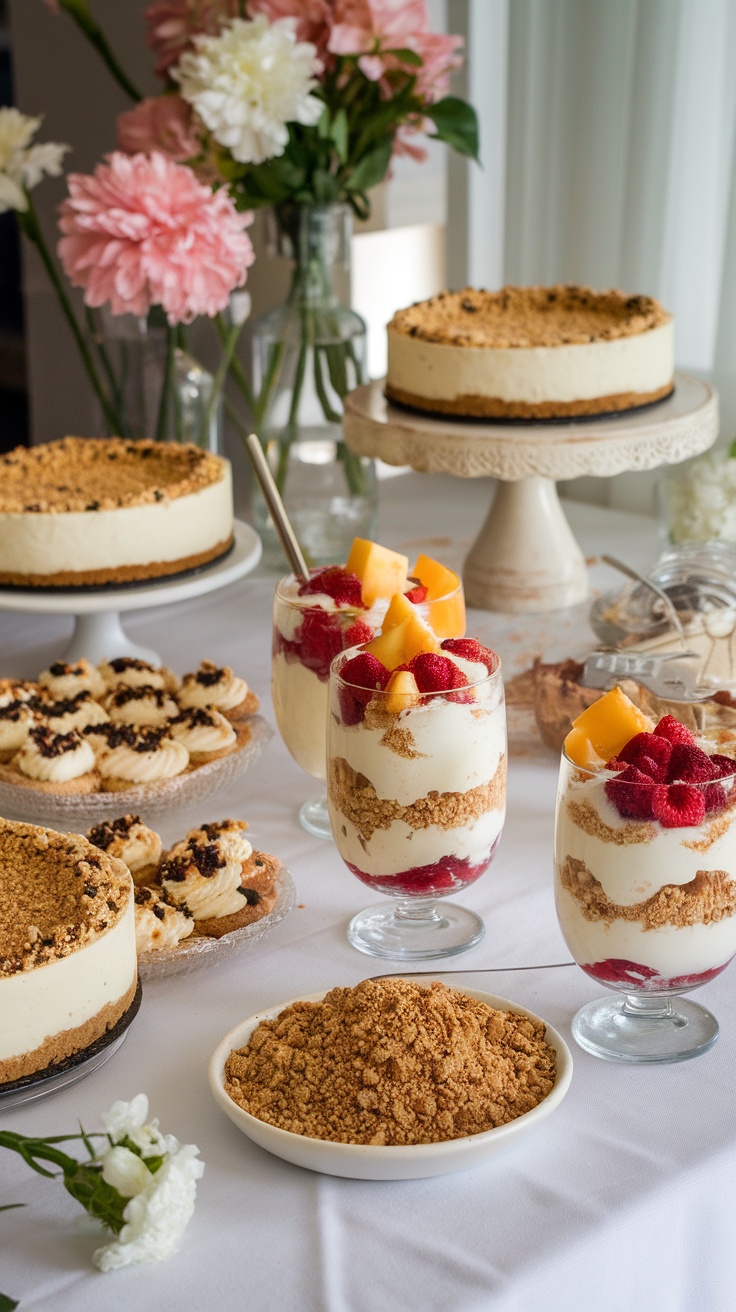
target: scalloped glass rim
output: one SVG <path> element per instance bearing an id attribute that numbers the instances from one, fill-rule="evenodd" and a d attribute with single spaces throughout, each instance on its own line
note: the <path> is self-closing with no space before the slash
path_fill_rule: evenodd
<path id="1" fill-rule="evenodd" d="M 142 954 L 138 961 L 140 978 L 146 981 L 186 973 L 201 966 L 215 964 L 253 948 L 258 941 L 285 918 L 294 907 L 296 896 L 296 891 L 291 874 L 280 862 L 275 876 L 278 889 L 277 901 L 272 911 L 261 919 L 219 938 L 188 938 L 176 947 Z"/>
<path id="2" fill-rule="evenodd" d="M 42 823 L 56 823 L 64 829 L 84 830 L 113 814 L 134 812 L 149 822 L 166 817 L 171 811 L 204 802 L 233 783 L 254 763 L 273 734 L 273 729 L 260 715 L 249 716 L 250 740 L 235 751 L 171 779 L 118 791 L 78 795 L 53 795 L 19 784 L 0 783 L 0 812 L 7 817 Z"/>

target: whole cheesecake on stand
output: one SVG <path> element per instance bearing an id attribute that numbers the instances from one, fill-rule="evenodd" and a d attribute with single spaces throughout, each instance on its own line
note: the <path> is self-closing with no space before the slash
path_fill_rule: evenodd
<path id="1" fill-rule="evenodd" d="M 118 584 L 163 578 L 206 564 L 223 556 L 233 544 L 233 501 L 230 462 L 191 445 L 165 442 L 68 437 L 31 448 L 20 447 L 0 457 L 0 585 L 44 588 Z"/>
<path id="2" fill-rule="evenodd" d="M 674 384 L 673 319 L 654 298 L 611 290 L 599 292 L 575 284 L 544 287 L 506 287 L 494 292 L 470 289 L 442 293 L 397 312 L 388 327 L 388 372 L 385 389 L 388 399 L 429 413 L 482 419 L 531 421 L 617 414 L 661 400 L 672 392 Z"/>

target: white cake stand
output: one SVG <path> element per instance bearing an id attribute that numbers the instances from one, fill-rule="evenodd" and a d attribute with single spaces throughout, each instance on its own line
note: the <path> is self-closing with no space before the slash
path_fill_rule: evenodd
<path id="1" fill-rule="evenodd" d="M 548 423 L 494 423 L 427 416 L 390 403 L 384 396 L 384 379 L 359 387 L 346 397 L 343 424 L 346 444 L 353 452 L 429 473 L 449 473 L 463 477 L 493 476 L 499 481 L 488 516 L 464 563 L 463 578 L 467 600 L 473 607 L 515 613 L 556 610 L 584 600 L 589 592 L 584 558 L 564 515 L 554 481 L 589 475 L 601 477 L 678 462 L 707 450 L 718 436 L 718 396 L 706 381 L 678 372 L 673 396 L 657 405 L 618 417 Z"/>
<path id="2" fill-rule="evenodd" d="M 223 558 L 187 577 L 99 590 L 69 589 L 60 592 L 12 589 L 0 589 L 0 609 L 29 613 L 75 615 L 75 625 L 71 641 L 59 658 L 70 663 L 86 656 L 94 665 L 104 659 L 114 659 L 124 656 L 138 658 L 158 665 L 162 663 L 159 655 L 153 650 L 135 643 L 126 635 L 121 622 L 121 613 L 184 601 L 219 589 L 241 578 L 254 569 L 260 560 L 262 548 L 260 538 L 247 523 L 234 521 L 234 548 Z"/>

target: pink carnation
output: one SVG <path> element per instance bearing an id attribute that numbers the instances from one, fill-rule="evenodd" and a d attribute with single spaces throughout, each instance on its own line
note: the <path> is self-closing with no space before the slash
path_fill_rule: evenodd
<path id="1" fill-rule="evenodd" d="M 57 15 L 59 14 L 59 0 L 44 0 L 44 4 L 49 10 L 52 14 Z"/>
<path id="2" fill-rule="evenodd" d="M 462 59 L 459 53 L 463 43 L 463 37 L 438 34 L 429 31 L 425 0 L 335 0 L 336 21 L 328 47 L 334 54 L 358 54 L 359 68 L 370 81 L 381 81 L 386 73 L 398 69 L 406 70 L 408 66 L 393 56 L 381 52 L 391 49 L 409 48 L 422 58 L 422 66 L 416 69 L 418 96 L 427 103 L 432 103 L 448 92 L 450 71 L 461 66 Z"/>
<path id="3" fill-rule="evenodd" d="M 336 20 L 335 9 L 339 6 L 340 0 L 248 0 L 247 9 L 248 17 L 252 18 L 260 14 L 265 16 L 270 23 L 287 17 L 296 19 L 296 39 L 300 42 L 309 41 L 316 47 L 318 54 L 323 62 L 327 53 L 332 30 Z"/>
<path id="4" fill-rule="evenodd" d="M 170 67 L 177 63 L 182 53 L 191 46 L 193 38 L 201 34 L 214 35 L 226 24 L 239 15 L 239 0 L 157 0 L 143 12 L 147 27 L 146 44 L 156 52 L 155 73 L 161 77 L 165 77 Z"/>
<path id="5" fill-rule="evenodd" d="M 176 162 L 183 162 L 201 152 L 200 143 L 193 126 L 192 108 L 178 95 L 163 95 L 140 101 L 134 108 L 119 115 L 117 122 L 117 148 L 127 154 L 149 153 L 157 149 Z"/>
<path id="6" fill-rule="evenodd" d="M 172 326 L 203 314 L 212 317 L 226 307 L 230 293 L 245 282 L 247 269 L 254 260 L 252 245 L 245 229 L 253 216 L 238 213 L 224 188 L 214 192 L 199 182 L 189 167 L 175 163 L 159 152 L 129 156 L 116 151 L 90 175 L 72 174 L 68 177 L 70 197 L 60 205 L 61 238 L 57 249 L 66 274 L 74 285 L 84 288 L 85 303 L 93 308 L 109 303 L 112 314 L 146 315 L 152 305 L 161 304 Z"/>

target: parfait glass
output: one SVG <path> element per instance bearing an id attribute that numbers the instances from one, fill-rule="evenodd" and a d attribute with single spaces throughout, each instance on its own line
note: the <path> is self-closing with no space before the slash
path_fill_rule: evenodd
<path id="1" fill-rule="evenodd" d="M 358 913 L 349 924 L 348 938 L 355 948 L 370 955 L 404 961 L 452 956 L 476 945 L 484 935 L 483 919 L 465 907 L 444 899 L 474 883 L 485 872 L 497 848 L 504 822 L 507 762 L 504 693 L 499 659 L 492 653 L 492 669 L 465 687 L 413 697 L 356 686 L 342 677 L 341 670 L 356 653 L 353 649 L 336 658 L 331 668 L 329 713 L 327 725 L 328 801 L 335 843 L 344 863 L 360 881 L 391 898 Z"/>
<path id="2" fill-rule="evenodd" d="M 571 1032 L 580 1046 L 600 1058 L 631 1063 L 665 1063 L 693 1058 L 708 1050 L 718 1037 L 718 1022 L 706 1008 L 681 995 L 709 982 L 724 969 L 736 952 L 736 776 L 731 773 L 714 781 L 655 785 L 652 781 L 624 782 L 611 770 L 590 771 L 572 762 L 563 749 L 556 806 L 555 841 L 555 901 L 561 930 L 572 956 L 585 973 L 614 992 L 583 1007 L 574 1018 Z M 661 792 L 654 806 L 654 788 L 667 791 Z"/>
<path id="3" fill-rule="evenodd" d="M 291 756 L 306 773 L 324 784 L 326 776 L 326 732 L 330 665 L 334 657 L 349 647 L 369 641 L 379 630 L 389 604 L 389 597 L 380 598 L 367 609 L 336 604 L 328 595 L 316 593 L 299 595 L 300 581 L 293 573 L 282 578 L 276 586 L 273 610 L 272 652 L 272 697 L 278 729 Z M 465 632 L 465 610 L 462 583 L 454 574 L 455 582 L 441 595 L 416 605 L 419 615 L 428 622 L 439 637 L 460 637 Z M 305 802 L 299 810 L 300 823 L 309 833 L 328 839 L 332 836 L 325 790 Z"/>

